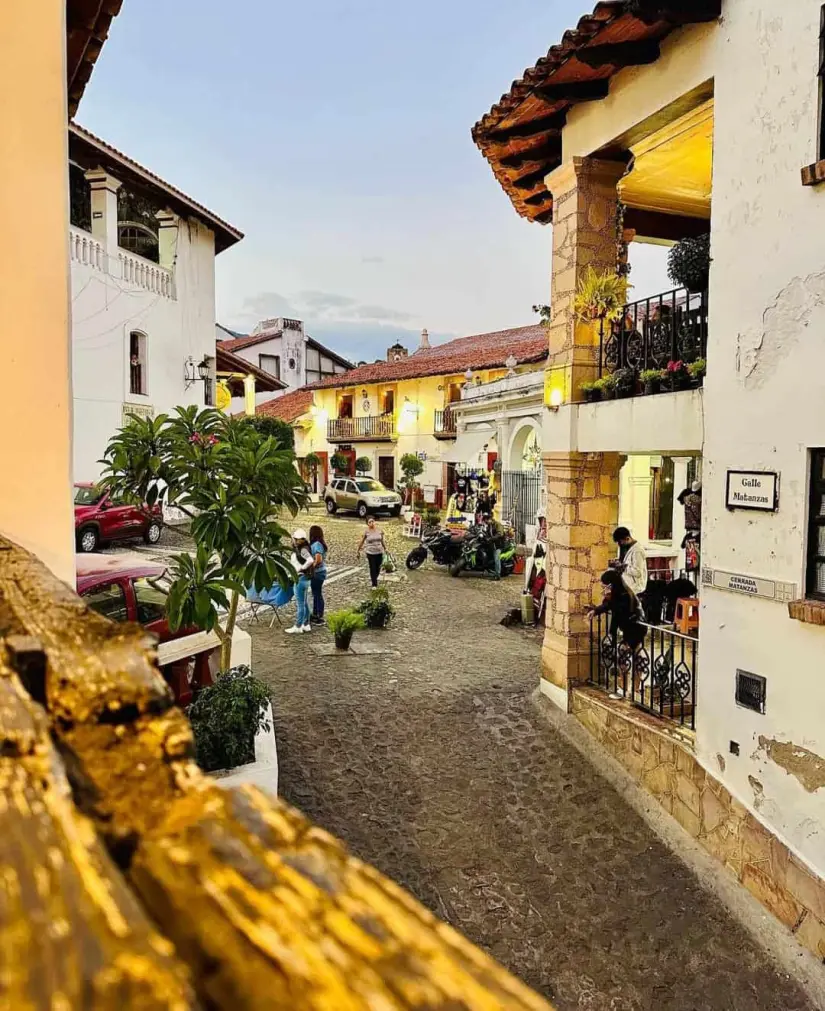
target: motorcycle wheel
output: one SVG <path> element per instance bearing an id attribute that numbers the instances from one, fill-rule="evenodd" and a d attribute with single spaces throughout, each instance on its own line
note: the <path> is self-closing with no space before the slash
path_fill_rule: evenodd
<path id="1" fill-rule="evenodd" d="M 421 566 L 427 556 L 427 550 L 423 547 L 419 547 L 412 550 L 408 555 L 406 559 L 406 567 L 411 570 L 414 570 Z"/>
<path id="2" fill-rule="evenodd" d="M 452 564 L 449 569 L 450 575 L 455 578 L 460 576 L 464 568 L 464 564 L 463 560 L 459 560 Z"/>

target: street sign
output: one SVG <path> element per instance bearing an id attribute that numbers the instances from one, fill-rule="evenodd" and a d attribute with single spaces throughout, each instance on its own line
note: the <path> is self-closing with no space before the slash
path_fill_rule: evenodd
<path id="1" fill-rule="evenodd" d="M 778 509 L 778 473 L 772 472 L 727 470 L 726 507 L 731 510 L 740 509 L 774 512 Z"/>

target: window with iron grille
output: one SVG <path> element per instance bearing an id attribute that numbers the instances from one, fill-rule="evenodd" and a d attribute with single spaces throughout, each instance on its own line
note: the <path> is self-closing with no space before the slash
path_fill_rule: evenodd
<path id="1" fill-rule="evenodd" d="M 820 13 L 819 54 L 819 67 L 818 71 L 819 85 L 819 118 L 818 159 L 825 159 L 825 5 L 822 5 Z"/>
<path id="2" fill-rule="evenodd" d="M 825 600 L 825 449 L 812 449 L 811 454 L 811 466 L 808 535 L 808 559 L 806 588 L 807 596 L 816 599 Z"/>
<path id="3" fill-rule="evenodd" d="M 264 371 L 280 379 L 281 371 L 281 360 L 279 355 L 263 354 L 259 354 L 259 368 Z"/>

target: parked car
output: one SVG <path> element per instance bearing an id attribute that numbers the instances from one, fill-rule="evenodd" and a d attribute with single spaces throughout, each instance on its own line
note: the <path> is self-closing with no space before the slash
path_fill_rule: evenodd
<path id="1" fill-rule="evenodd" d="M 75 485 L 74 504 L 77 549 L 84 553 L 95 552 L 103 543 L 130 539 L 141 538 L 147 543 L 154 544 L 159 541 L 163 527 L 163 518 L 160 506 L 138 506 L 117 502 L 110 493 L 91 483 L 80 483 Z"/>
<path id="2" fill-rule="evenodd" d="M 353 477 L 339 477 L 332 480 L 324 489 L 324 499 L 328 514 L 334 514 L 338 509 L 356 512 L 362 519 L 370 513 L 386 512 L 397 517 L 401 511 L 402 500 L 400 495 L 386 487 L 380 482 L 371 478 Z"/>
<path id="3" fill-rule="evenodd" d="M 206 634 L 195 627 L 184 627 L 172 632 L 166 614 L 168 577 L 164 565 L 133 563 L 123 556 L 86 554 L 77 557 L 76 591 L 92 610 L 114 621 L 138 623 L 156 635 L 160 643 L 159 654 L 160 669 L 180 705 L 186 705 L 191 701 L 193 686 L 212 684 L 212 674 L 217 662 L 217 649 L 203 649 L 202 637 Z M 177 648 L 164 650 L 164 644 L 175 642 Z M 183 642 L 187 637 L 194 637 L 190 644 Z M 169 661 L 164 663 L 165 654 Z"/>

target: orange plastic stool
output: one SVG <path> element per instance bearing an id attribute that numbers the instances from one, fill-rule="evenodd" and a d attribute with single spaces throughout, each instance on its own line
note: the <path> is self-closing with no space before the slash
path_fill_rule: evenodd
<path id="1" fill-rule="evenodd" d="M 698 632 L 699 626 L 699 602 L 698 598 L 679 598 L 676 603 L 674 617 L 674 625 L 677 631 L 685 635 L 690 635 L 694 632 Z"/>

